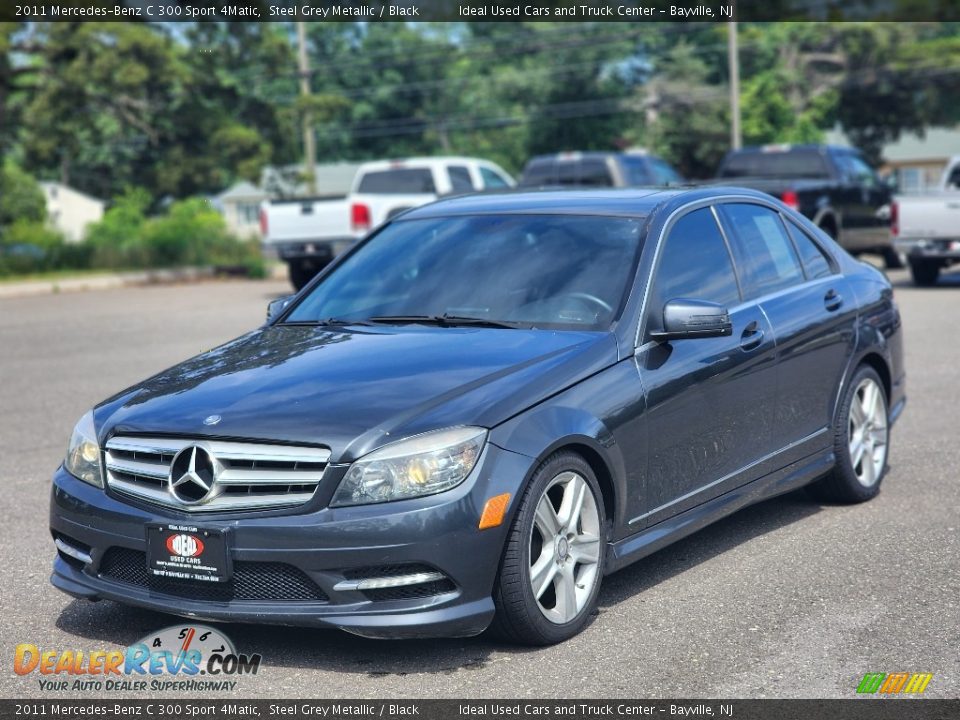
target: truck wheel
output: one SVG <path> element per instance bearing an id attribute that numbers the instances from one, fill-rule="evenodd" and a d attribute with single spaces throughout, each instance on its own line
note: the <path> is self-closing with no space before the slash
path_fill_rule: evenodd
<path id="1" fill-rule="evenodd" d="M 834 449 L 836 464 L 832 472 L 809 487 L 810 493 L 817 499 L 829 502 L 852 503 L 864 502 L 876 496 L 886 471 L 889 445 L 889 420 L 887 398 L 881 379 L 872 367 L 861 364 L 844 390 L 834 427 Z"/>
<path id="2" fill-rule="evenodd" d="M 289 278 L 292 284 L 297 291 L 301 290 L 316 274 L 319 270 L 310 265 L 303 263 L 291 263 L 288 265 L 289 273 Z"/>
<path id="3" fill-rule="evenodd" d="M 934 286 L 937 282 L 940 271 L 940 266 L 936 261 L 924 260 L 916 260 L 910 259 L 910 266 L 911 274 L 914 282 L 917 286 L 924 287 Z"/>
<path id="4" fill-rule="evenodd" d="M 904 267 L 904 261 L 900 254 L 892 247 L 883 248 L 882 254 L 886 269 L 900 269 Z"/>

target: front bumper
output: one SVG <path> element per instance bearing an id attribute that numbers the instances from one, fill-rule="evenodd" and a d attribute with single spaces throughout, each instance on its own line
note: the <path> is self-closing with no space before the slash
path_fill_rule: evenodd
<path id="1" fill-rule="evenodd" d="M 894 244 L 898 252 L 905 254 L 909 258 L 931 260 L 953 261 L 960 260 L 960 238 L 956 239 L 939 239 L 935 240 L 917 239 L 897 239 Z"/>
<path id="2" fill-rule="evenodd" d="M 532 460 L 488 444 L 475 470 L 461 486 L 436 496 L 376 505 L 341 508 L 315 507 L 312 503 L 286 512 L 217 514 L 201 517 L 189 516 L 170 509 L 131 503 L 80 481 L 61 468 L 54 474 L 49 523 L 55 539 L 81 551 L 79 559 L 60 549 L 54 563 L 51 584 L 72 596 L 94 600 L 104 599 L 201 620 L 334 627 L 368 637 L 470 636 L 482 633 L 494 616 L 492 589 L 520 486 Z M 225 532 L 236 583 L 212 589 L 209 583 L 192 584 L 153 578 L 146 571 L 146 523 L 184 523 Z M 372 573 L 379 577 L 405 574 L 413 570 L 441 572 L 445 581 L 383 592 L 357 590 L 351 581 Z M 476 528 L 487 498 L 506 492 L 513 494 L 503 525 L 481 531 Z"/>
<path id="3" fill-rule="evenodd" d="M 345 237 L 336 239 L 296 242 L 279 242 L 270 244 L 280 259 L 287 262 L 293 261 L 314 260 L 328 262 L 355 244 L 358 238 L 350 237 Z"/>

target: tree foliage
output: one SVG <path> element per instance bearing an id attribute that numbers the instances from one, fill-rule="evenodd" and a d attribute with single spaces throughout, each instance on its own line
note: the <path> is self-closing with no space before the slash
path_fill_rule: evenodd
<path id="1" fill-rule="evenodd" d="M 312 118 L 320 162 L 448 153 L 486 156 L 517 172 L 533 153 L 649 146 L 692 177 L 710 176 L 730 143 L 726 28 L 723 24 L 563 23 L 309 23 L 310 98 L 300 94 L 293 23 L 206 22 L 173 24 L 92 22 L 0 25 L 0 153 L 8 152 L 36 177 L 63 180 L 97 197 L 112 198 L 131 185 L 147 189 L 154 210 L 162 198 L 217 192 L 238 179 L 256 180 L 264 166 L 301 162 L 303 117 Z M 744 140 L 749 143 L 818 141 L 836 125 L 877 160 L 884 144 L 907 132 L 960 122 L 960 32 L 950 23 L 741 23 L 741 100 Z"/>

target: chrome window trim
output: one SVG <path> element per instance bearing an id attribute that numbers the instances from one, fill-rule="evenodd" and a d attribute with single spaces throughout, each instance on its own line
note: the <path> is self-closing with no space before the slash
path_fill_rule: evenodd
<path id="1" fill-rule="evenodd" d="M 646 326 L 647 314 L 650 292 L 659 263 L 665 237 L 682 215 L 706 207 L 734 203 L 744 203 L 760 205 L 782 215 L 782 209 L 773 202 L 765 199 L 752 196 L 724 195 L 715 197 L 693 201 L 673 210 L 664 222 L 657 239 L 650 271 L 647 275 L 645 287 L 639 311 L 637 329 L 634 341 L 634 355 L 648 344 L 640 344 Z M 827 277 L 808 280 L 743 302 L 732 308 L 727 308 L 732 312 L 751 304 L 758 304 L 789 292 L 842 276 L 842 269 Z M 840 267 L 833 256 L 820 242 L 816 243 L 830 259 L 832 267 Z M 726 242 L 726 235 L 721 224 L 721 231 Z M 735 273 L 737 266 L 733 260 Z M 739 288 L 739 277 L 737 283 Z"/>

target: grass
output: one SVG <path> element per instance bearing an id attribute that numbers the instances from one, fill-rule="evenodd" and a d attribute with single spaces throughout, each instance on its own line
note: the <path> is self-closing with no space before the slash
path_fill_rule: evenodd
<path id="1" fill-rule="evenodd" d="M 76 278 L 89 278 L 101 276 L 111 276 L 119 273 L 128 272 L 134 272 L 134 270 L 76 269 L 61 269 L 41 272 L 0 276 L 0 284 L 31 281 L 44 281 L 48 280 L 52 281 Z"/>

